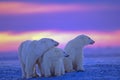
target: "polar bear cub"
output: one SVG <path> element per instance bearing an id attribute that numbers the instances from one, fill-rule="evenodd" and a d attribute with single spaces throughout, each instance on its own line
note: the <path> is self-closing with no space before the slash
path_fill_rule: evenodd
<path id="1" fill-rule="evenodd" d="M 84 71 L 83 63 L 83 59 L 84 57 L 82 51 L 84 47 L 85 46 L 90 44 L 94 44 L 96 42 L 94 41 L 89 37 L 85 35 L 80 35 L 78 36 L 67 43 L 67 44 L 64 49 L 65 50 L 68 55 L 69 53 L 69 57 L 65 58 L 64 59 L 65 70 L 66 72 L 70 72 L 75 70 L 76 71 Z"/>
<path id="2" fill-rule="evenodd" d="M 18 49 L 18 54 L 20 55 L 18 55 L 20 60 L 22 72 L 22 77 L 25 78 L 29 78 L 34 77 L 34 75 L 36 71 L 34 71 L 35 65 L 36 63 L 37 65 L 37 61 L 40 57 L 41 58 L 42 55 L 47 51 L 52 48 L 56 46 L 58 46 L 59 43 L 56 41 L 52 39 L 47 38 L 43 38 L 39 40 L 35 40 L 31 41 L 29 40 L 22 42 Z"/>
<path id="3" fill-rule="evenodd" d="M 41 68 L 42 72 L 41 70 L 41 75 L 45 77 L 49 77 L 53 75 L 55 76 L 59 76 L 64 74 L 65 73 L 63 59 L 65 58 L 63 57 L 68 57 L 69 55 L 65 53 L 62 49 L 58 48 L 53 48 L 51 49 L 44 54 L 43 57 L 41 65 L 42 70 Z"/>

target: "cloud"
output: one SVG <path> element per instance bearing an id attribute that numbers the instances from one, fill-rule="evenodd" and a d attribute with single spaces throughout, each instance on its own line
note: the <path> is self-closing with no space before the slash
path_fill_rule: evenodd
<path id="1" fill-rule="evenodd" d="M 103 32 L 89 31 L 75 31 L 69 32 L 71 31 L 66 32 L 62 31 L 37 31 L 39 32 L 34 31 L 32 32 L 25 32 L 17 34 L 16 34 L 12 32 L 0 32 L 0 51 L 17 51 L 18 47 L 22 41 L 29 40 L 38 40 L 45 37 L 50 38 L 52 38 L 58 41 L 59 42 L 60 42 L 59 48 L 60 47 L 64 47 L 67 42 L 72 39 L 78 35 L 82 34 L 86 34 L 91 37 L 91 38 L 95 40 L 96 43 L 90 47 L 99 47 L 114 46 L 112 47 L 116 46 L 120 46 L 120 39 L 119 34 L 120 36 L 120 31 L 110 32 L 105 32 L 107 33 Z"/>
<path id="2" fill-rule="evenodd" d="M 40 3 L 42 4 L 38 3 L 40 4 L 36 3 L 20 2 L 0 2 L 0 14 L 5 14 L 3 15 L 8 14 L 26 14 L 41 13 L 48 13 L 63 12 L 67 12 L 82 11 L 82 12 L 86 11 L 84 12 L 89 11 L 93 11 L 106 10 L 110 9 L 115 10 L 113 9 L 118 9 L 117 6 L 106 5 L 108 6 L 101 4 L 93 4 L 95 5 L 89 4 L 76 4 L 78 3 L 74 4 L 76 3 L 72 4 L 73 3 L 69 4 L 44 4 Z"/>

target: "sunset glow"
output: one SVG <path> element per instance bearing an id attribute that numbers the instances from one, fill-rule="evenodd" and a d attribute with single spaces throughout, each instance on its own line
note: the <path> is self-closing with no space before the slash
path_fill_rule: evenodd
<path id="1" fill-rule="evenodd" d="M 91 47 L 97 47 L 102 46 L 100 47 L 115 46 L 120 46 L 120 39 L 119 34 L 120 36 L 120 31 L 112 32 L 105 32 L 107 33 L 103 32 L 89 31 L 77 31 L 73 32 L 69 31 L 68 32 L 60 31 L 37 31 L 37 32 L 35 31 L 33 32 L 27 32 L 16 34 L 15 34 L 12 32 L 1 32 L 0 35 L 0 51 L 16 51 L 19 45 L 22 41 L 29 40 L 38 40 L 45 37 L 50 38 L 52 38 L 58 41 L 59 42 L 60 42 L 59 48 L 60 47 L 64 47 L 67 42 L 77 36 L 81 34 L 85 34 L 91 37 L 96 43 Z"/>
<path id="2" fill-rule="evenodd" d="M 120 7 L 119 3 L 113 1 L 113 3 L 109 1 L 108 2 L 102 1 L 78 1 L 74 0 L 69 2 L 70 1 L 58 0 L 49 1 L 39 0 L 26 0 L 28 1 L 20 0 L 13 0 L 11 1 L 7 0 L 3 0 L 1 1 L 0 2 L 0 52 L 3 51 L 17 51 L 18 47 L 20 43 L 26 40 L 38 40 L 45 37 L 54 39 L 60 43 L 59 47 L 64 48 L 68 41 L 72 39 L 81 34 L 84 34 L 90 36 L 94 41 L 95 39 L 95 44 L 91 46 L 87 46 L 92 48 L 101 47 L 115 47 L 120 46 L 120 19 L 119 12 L 120 14 Z"/>

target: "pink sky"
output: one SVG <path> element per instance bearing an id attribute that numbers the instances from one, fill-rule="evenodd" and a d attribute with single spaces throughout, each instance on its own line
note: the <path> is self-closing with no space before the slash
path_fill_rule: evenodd
<path id="1" fill-rule="evenodd" d="M 64 47 L 67 42 L 80 34 L 86 34 L 92 38 L 94 40 L 95 40 L 96 43 L 93 45 L 89 47 L 105 47 L 109 46 L 113 47 L 116 46 L 120 46 L 120 31 L 110 32 L 104 32 L 88 31 L 77 31 L 73 32 L 67 31 L 69 32 L 59 31 L 36 31 L 38 32 L 34 31 L 32 32 L 25 32 L 17 34 L 10 32 L 0 32 L 0 51 L 17 51 L 17 49 L 19 45 L 22 41 L 29 40 L 38 40 L 45 37 L 50 38 L 52 38 L 58 41 L 59 42 L 60 42 L 59 48 L 60 47 Z"/>
<path id="2" fill-rule="evenodd" d="M 0 14 L 24 14 L 39 13 L 46 13 L 61 12 L 76 11 L 93 11 L 102 10 L 106 10 L 113 9 L 111 10 L 117 9 L 118 6 L 112 5 L 94 4 L 95 5 L 91 4 L 93 5 L 89 4 L 79 4 L 75 3 L 69 4 L 43 4 L 37 3 L 21 2 L 0 2 Z"/>

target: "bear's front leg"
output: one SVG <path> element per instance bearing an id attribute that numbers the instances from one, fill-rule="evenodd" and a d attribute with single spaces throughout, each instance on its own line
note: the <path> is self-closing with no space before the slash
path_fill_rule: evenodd
<path id="1" fill-rule="evenodd" d="M 42 68 L 41 73 L 41 75 L 45 77 L 50 77 L 51 75 L 50 69 L 50 65 L 46 64 L 48 63 L 43 61 L 41 65 L 41 70 Z"/>
<path id="2" fill-rule="evenodd" d="M 84 71 L 84 69 L 83 65 L 81 61 L 77 62 L 74 62 L 73 66 L 74 66 L 75 71 Z"/>
<path id="3" fill-rule="evenodd" d="M 33 75 L 34 78 L 39 77 L 38 73 L 37 75 L 36 66 L 35 68 L 34 66 Z"/>
<path id="4" fill-rule="evenodd" d="M 83 52 L 80 53 L 76 56 L 74 64 L 77 66 L 75 67 L 76 69 L 74 70 L 79 71 L 84 71 L 85 70 L 83 66 L 83 61 L 84 57 L 82 53 Z"/>
<path id="5" fill-rule="evenodd" d="M 84 67 L 79 65 L 79 67 L 78 65 L 76 71 L 84 72 L 85 71 Z"/>
<path id="6" fill-rule="evenodd" d="M 65 74 L 64 63 L 62 61 L 61 66 L 61 73 L 62 75 Z"/>
<path id="7" fill-rule="evenodd" d="M 82 71 L 82 72 L 86 70 L 84 69 L 83 65 L 83 61 L 82 60 L 78 60 L 80 61 L 75 64 L 77 65 L 75 70 L 78 71 Z"/>
<path id="8" fill-rule="evenodd" d="M 58 76 L 62 75 L 61 70 L 62 69 L 61 64 L 58 60 L 54 66 L 55 66 L 55 71 L 54 75 L 57 76 Z"/>
<path id="9" fill-rule="evenodd" d="M 51 77 L 50 69 L 49 68 L 45 68 L 44 75 L 44 77 Z"/>
<path id="10" fill-rule="evenodd" d="M 27 66 L 29 64 L 27 64 L 25 70 L 26 72 L 26 78 L 32 78 L 34 74 L 33 73 L 33 65 L 31 65 Z"/>

